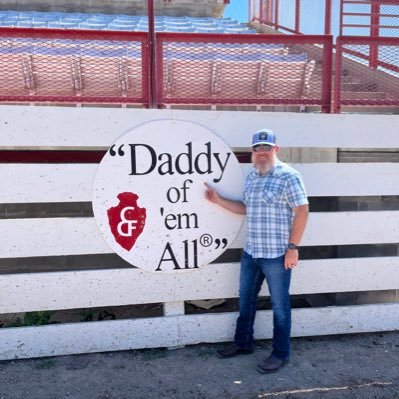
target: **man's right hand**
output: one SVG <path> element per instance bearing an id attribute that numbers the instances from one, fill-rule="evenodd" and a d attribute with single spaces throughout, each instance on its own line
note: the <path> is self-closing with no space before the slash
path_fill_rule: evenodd
<path id="1" fill-rule="evenodd" d="M 246 208 L 243 202 L 235 200 L 228 199 L 223 197 L 219 195 L 218 191 L 213 188 L 206 183 L 204 183 L 206 187 L 205 196 L 206 199 L 218 205 L 231 212 L 242 215 L 246 215 Z"/>

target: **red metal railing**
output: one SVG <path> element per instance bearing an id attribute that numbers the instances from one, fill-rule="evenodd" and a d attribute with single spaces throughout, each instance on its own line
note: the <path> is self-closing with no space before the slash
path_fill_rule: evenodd
<path id="1" fill-rule="evenodd" d="M 330 36 L 237 35 L 158 33 L 155 39 L 150 39 L 147 32 L 75 31 L 70 30 L 3 28 L 0 32 L 0 102 L 104 103 L 135 104 L 164 107 L 170 104 L 282 105 L 319 105 L 324 112 L 329 112 L 331 105 L 331 85 L 332 41 Z M 151 47 L 156 50 L 155 63 L 150 62 Z"/>
<path id="2" fill-rule="evenodd" d="M 332 36 L 298 35 L 293 36 L 273 35 L 235 35 L 201 34 L 159 33 L 157 37 L 157 75 L 156 79 L 158 101 L 160 106 L 171 104 L 192 104 L 277 105 L 318 105 L 322 107 L 323 112 L 330 112 L 331 94 Z"/>
<path id="3" fill-rule="evenodd" d="M 250 20 L 259 22 L 286 33 L 332 33 L 337 40 L 336 63 L 335 98 L 334 108 L 335 112 L 339 112 L 342 105 L 359 106 L 398 106 L 399 63 L 398 58 L 399 49 L 397 43 L 399 32 L 399 0 L 339 0 L 339 11 L 334 5 L 338 4 L 330 0 L 316 1 L 312 0 L 249 0 Z M 358 36 L 364 36 L 369 37 L 364 40 Z M 383 40 L 389 38 L 393 40 Z"/>
<path id="4" fill-rule="evenodd" d="M 348 0 L 341 0 L 340 5 L 340 28 L 339 35 L 352 36 L 365 36 L 373 38 L 386 37 L 399 37 L 399 0 L 364 0 L 360 1 Z M 376 43 L 371 42 L 368 61 L 371 68 L 378 68 L 378 47 Z"/>
<path id="5" fill-rule="evenodd" d="M 335 66 L 335 81 L 334 86 L 335 90 L 334 111 L 339 113 L 342 105 L 353 106 L 399 106 L 399 38 L 379 38 L 342 36 L 337 38 Z M 377 56 L 374 61 L 372 66 L 370 66 L 370 60 L 375 47 Z"/>
<path id="6" fill-rule="evenodd" d="M 91 103 L 130 104 L 165 107 L 174 104 L 213 105 L 319 105 L 323 112 L 331 112 L 332 37 L 311 35 L 236 35 L 157 33 L 152 46 L 147 32 L 75 31 L 47 29 L 1 28 L 0 33 L 0 102 L 48 103 Z M 398 38 L 364 38 L 342 37 L 337 40 L 334 112 L 339 112 L 342 105 L 379 106 L 398 106 L 399 50 Z M 153 70 L 150 69 L 150 47 L 155 50 Z"/>
<path id="7" fill-rule="evenodd" d="M 268 25 L 275 29 L 280 29 L 284 31 L 296 34 L 301 33 L 299 24 L 300 22 L 300 0 L 249 0 L 249 21 L 256 21 Z"/>
<path id="8" fill-rule="evenodd" d="M 249 0 L 249 20 L 262 23 L 284 32 L 300 34 L 332 34 L 336 36 L 346 35 L 380 37 L 397 37 L 399 33 L 399 0 L 339 0 L 339 9 L 332 0 Z"/>
<path id="9" fill-rule="evenodd" d="M 394 37 L 398 35 L 399 31 L 399 26 L 397 22 L 399 18 L 399 0 L 340 0 L 340 26 L 339 35 L 365 36 L 376 37 L 382 36 L 385 37 Z"/>
<path id="10" fill-rule="evenodd" d="M 50 29 L 0 28 L 0 102 L 25 102 L 34 103 L 45 102 L 68 103 L 109 103 L 149 105 L 150 82 L 148 44 L 148 33 L 142 32 L 82 31 Z"/>
<path id="11" fill-rule="evenodd" d="M 272 27 L 281 31 L 296 34 L 331 34 L 332 0 L 321 0 L 316 2 L 313 0 L 249 0 L 249 20 L 258 22 Z M 309 18 L 310 14 L 313 17 Z"/>

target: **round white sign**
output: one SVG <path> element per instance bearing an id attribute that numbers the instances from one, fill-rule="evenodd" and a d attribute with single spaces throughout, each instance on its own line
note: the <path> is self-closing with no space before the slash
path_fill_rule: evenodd
<path id="1" fill-rule="evenodd" d="M 241 199 L 243 174 L 237 159 L 226 144 L 217 136 L 205 127 L 191 122 L 175 120 L 159 120 L 143 124 L 125 134 L 114 143 L 101 161 L 96 174 L 93 193 L 93 208 L 95 217 L 103 237 L 113 250 L 132 265 L 153 272 L 179 272 L 197 269 L 215 260 L 232 243 L 241 227 L 243 218 L 205 200 L 206 183 L 218 190 L 221 195 L 234 199 Z"/>

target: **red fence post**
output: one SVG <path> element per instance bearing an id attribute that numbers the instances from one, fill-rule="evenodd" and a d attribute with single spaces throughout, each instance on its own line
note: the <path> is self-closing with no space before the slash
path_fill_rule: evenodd
<path id="1" fill-rule="evenodd" d="M 259 20 L 262 21 L 263 21 L 263 2 L 260 0 L 259 3 L 259 10 L 258 8 L 259 16 Z"/>
<path id="2" fill-rule="evenodd" d="M 154 84 L 156 87 L 156 94 L 157 96 L 156 101 L 159 108 L 163 107 L 164 103 L 164 47 L 164 43 L 162 39 L 157 40 L 156 46 L 155 51 L 156 49 L 156 64 L 155 69 Z"/>
<path id="3" fill-rule="evenodd" d="M 342 63 L 342 47 L 341 38 L 337 36 L 336 47 L 335 65 L 334 86 L 334 102 L 333 113 L 340 113 L 341 105 L 340 100 L 341 102 L 341 85 Z"/>
<path id="4" fill-rule="evenodd" d="M 279 0 L 275 0 L 275 12 L 274 21 L 276 29 L 278 29 L 279 23 Z"/>
<path id="5" fill-rule="evenodd" d="M 371 3 L 370 36 L 372 38 L 378 38 L 379 36 L 380 13 L 380 5 L 376 3 Z M 377 69 L 378 65 L 378 44 L 374 43 L 370 43 L 370 53 L 369 66 L 374 69 Z"/>
<path id="6" fill-rule="evenodd" d="M 343 34 L 343 20 L 344 4 L 344 0 L 340 0 L 340 10 L 339 21 L 339 36 L 342 36 Z"/>
<path id="7" fill-rule="evenodd" d="M 156 82 L 155 57 L 155 49 L 156 39 L 154 23 L 154 7 L 153 0 L 148 0 L 148 24 L 149 46 L 149 64 L 150 70 L 149 83 L 150 87 L 149 90 L 150 108 L 157 108 Z"/>
<path id="8" fill-rule="evenodd" d="M 331 113 L 331 101 L 332 97 L 331 93 L 332 89 L 332 81 L 333 47 L 333 37 L 330 35 L 325 37 L 326 39 L 323 44 L 323 60 L 322 83 L 322 103 L 321 108 L 323 113 Z"/>
<path id="9" fill-rule="evenodd" d="M 150 108 L 151 106 L 150 94 L 151 90 L 150 83 L 150 63 L 149 65 L 150 58 L 149 49 L 148 36 L 147 40 L 142 42 L 141 49 L 142 47 L 142 90 L 143 102 L 146 108 Z"/>
<path id="10" fill-rule="evenodd" d="M 331 18 L 332 4 L 331 0 L 325 0 L 325 23 L 324 34 L 329 35 L 331 34 Z"/>

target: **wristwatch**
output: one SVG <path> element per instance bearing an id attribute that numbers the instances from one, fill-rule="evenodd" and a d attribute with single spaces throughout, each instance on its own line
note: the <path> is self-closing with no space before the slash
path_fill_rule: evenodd
<path id="1" fill-rule="evenodd" d="M 288 249 L 292 250 L 296 250 L 300 247 L 298 246 L 297 245 L 293 243 L 289 243 L 288 245 Z"/>

